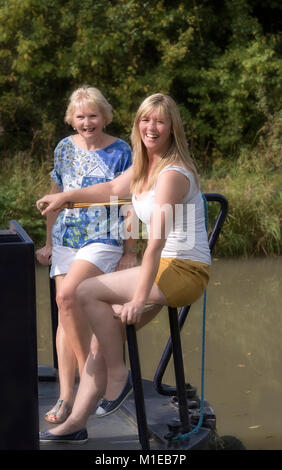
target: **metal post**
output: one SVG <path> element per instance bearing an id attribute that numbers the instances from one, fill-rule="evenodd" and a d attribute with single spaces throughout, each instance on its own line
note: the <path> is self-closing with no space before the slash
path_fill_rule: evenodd
<path id="1" fill-rule="evenodd" d="M 172 341 L 170 336 L 160 361 L 155 374 L 154 379 L 154 386 L 157 392 L 160 394 L 168 396 L 172 396 L 176 394 L 176 390 L 175 387 L 162 384 L 162 380 L 169 362 L 172 354 Z M 178 322 L 180 331 L 188 315 L 191 306 L 190 305 L 181 308 L 178 318 Z"/>
<path id="2" fill-rule="evenodd" d="M 126 327 L 127 339 L 131 371 L 132 381 L 135 401 L 137 422 L 138 426 L 139 440 L 143 451 L 144 450 L 149 450 L 150 448 L 146 414 L 141 372 L 138 350 L 137 340 L 135 326 L 133 325 L 127 325 Z"/>
<path id="3" fill-rule="evenodd" d="M 168 307 L 169 319 L 171 335 L 173 354 L 175 372 L 176 386 L 179 405 L 179 414 L 182 426 L 182 432 L 186 433 L 190 431 L 190 427 L 188 407 L 186 392 L 182 351 L 180 335 L 180 330 L 178 320 L 178 314 L 176 308 Z"/>
<path id="4" fill-rule="evenodd" d="M 49 282 L 50 288 L 50 299 L 51 315 L 52 337 L 53 360 L 53 365 L 55 369 L 58 369 L 58 360 L 57 356 L 56 339 L 58 324 L 58 310 L 56 300 L 56 291 L 55 280 L 50 278 Z"/>

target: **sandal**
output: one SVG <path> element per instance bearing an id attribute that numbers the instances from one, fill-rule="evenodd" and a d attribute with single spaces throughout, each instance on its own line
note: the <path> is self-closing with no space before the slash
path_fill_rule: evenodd
<path id="1" fill-rule="evenodd" d="M 45 420 L 51 423 L 58 424 L 63 423 L 67 419 L 71 412 L 71 407 L 68 403 L 61 399 L 59 399 L 56 404 L 54 408 L 45 414 Z"/>

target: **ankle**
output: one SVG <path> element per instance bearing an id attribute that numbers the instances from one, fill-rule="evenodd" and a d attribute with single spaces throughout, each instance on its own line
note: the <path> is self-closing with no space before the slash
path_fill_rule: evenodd
<path id="1" fill-rule="evenodd" d="M 126 380 L 128 376 L 128 370 L 125 366 L 118 369 L 117 368 L 111 371 L 112 370 L 108 370 L 107 378 L 108 382 L 111 381 L 119 383 L 126 381 Z"/>
<path id="2" fill-rule="evenodd" d="M 60 400 L 62 400 L 65 405 L 71 408 L 72 408 L 74 401 L 74 393 L 70 394 L 66 393 L 67 394 L 61 394 L 60 396 Z"/>
<path id="3" fill-rule="evenodd" d="M 122 373 L 117 376 L 116 374 L 110 375 L 109 373 L 108 378 L 107 387 L 104 397 L 108 400 L 114 400 L 119 396 L 123 389 L 126 383 L 128 375 L 128 371 L 126 369 L 125 373 Z"/>
<path id="4" fill-rule="evenodd" d="M 66 427 L 71 431 L 69 432 L 74 432 L 86 427 L 86 423 L 81 417 L 73 415 L 70 415 L 66 422 L 64 423 Z"/>

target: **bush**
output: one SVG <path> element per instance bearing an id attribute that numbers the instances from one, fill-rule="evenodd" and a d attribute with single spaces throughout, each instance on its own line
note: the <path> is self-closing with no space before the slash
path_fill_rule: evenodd
<path id="1" fill-rule="evenodd" d="M 202 172 L 202 192 L 213 192 L 222 193 L 229 201 L 229 212 L 214 253 L 219 256 L 281 255 L 281 228 L 282 212 L 281 189 L 282 184 L 281 163 L 281 147 L 282 115 L 280 111 L 275 117 L 268 120 L 258 134 L 257 141 L 253 148 L 247 147 L 243 148 L 238 159 L 233 161 L 226 161 L 219 157 L 215 160 L 212 170 L 208 172 Z M 22 225 L 38 247 L 43 245 L 45 241 L 45 221 L 35 207 L 36 200 L 48 191 L 50 182 L 49 177 L 52 162 L 48 160 L 39 161 L 24 153 L 18 154 L 12 159 L 2 162 L 0 170 L 0 226 L 7 227 L 10 219 L 15 219 Z M 146 240 L 139 240 L 137 247 L 140 258 L 146 245 Z M 213 222 L 217 208 L 209 205 L 209 221 Z"/>
<path id="2" fill-rule="evenodd" d="M 36 200 L 48 191 L 50 184 L 50 180 L 48 175 L 50 167 L 49 162 L 41 162 L 32 158 L 24 153 L 16 155 L 12 160 L 6 160 L 1 162 L 0 175 L 0 227 L 7 228 L 10 220 L 14 219 L 18 221 L 33 240 L 36 245 L 43 244 L 45 240 L 46 228 L 45 220 L 40 214 L 35 205 Z"/>
<path id="3" fill-rule="evenodd" d="M 229 203 L 229 211 L 215 254 L 226 256 L 281 255 L 281 234 L 282 204 L 281 187 L 282 183 L 281 162 L 281 147 L 282 115 L 280 111 L 274 119 L 267 123 L 261 131 L 257 143 L 253 149 L 247 148 L 242 149 L 239 159 L 228 165 L 223 165 L 221 159 L 215 162 L 212 172 L 204 176 L 202 185 L 205 192 L 216 192 L 224 194 Z M 210 218 L 214 218 L 214 209 L 211 209 Z"/>
<path id="4" fill-rule="evenodd" d="M 135 110 L 146 95 L 157 92 L 170 93 L 180 105 L 187 134 L 192 152 L 207 165 L 212 166 L 212 161 L 219 156 L 226 160 L 240 154 L 240 147 L 253 141 L 258 131 L 267 119 L 261 104 L 264 99 L 273 116 L 281 107 L 281 41 L 279 17 L 281 2 L 270 0 L 261 5 L 260 0 L 235 0 L 231 2 L 216 2 L 209 0 L 187 0 L 144 2 L 137 0 L 50 0 L 43 2 L 36 0 L 5 0 L 0 6 L 0 120 L 3 131 L 0 135 L 0 143 L 4 151 L 30 151 L 34 156 L 51 151 L 59 139 L 67 132 L 63 123 L 66 101 L 72 90 L 85 82 L 99 87 L 117 111 L 110 131 L 126 139 L 129 135 Z"/>

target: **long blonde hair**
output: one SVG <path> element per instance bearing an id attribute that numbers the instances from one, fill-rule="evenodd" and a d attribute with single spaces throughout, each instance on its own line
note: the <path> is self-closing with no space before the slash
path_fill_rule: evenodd
<path id="1" fill-rule="evenodd" d="M 190 155 L 186 138 L 182 122 L 178 108 L 174 100 L 168 95 L 157 93 L 146 98 L 141 104 L 137 112 L 135 117 L 131 134 L 131 140 L 133 152 L 133 176 L 131 184 L 131 191 L 138 193 L 144 184 L 148 174 L 148 164 L 149 164 L 147 152 L 139 131 L 139 124 L 143 116 L 150 114 L 153 110 L 157 110 L 160 115 L 169 117 L 171 121 L 171 144 L 169 148 L 162 157 L 145 189 L 150 189 L 154 184 L 160 171 L 165 167 L 177 163 L 183 163 L 185 167 L 193 173 L 195 177 L 196 184 L 199 185 L 199 177 L 194 163 Z"/>

